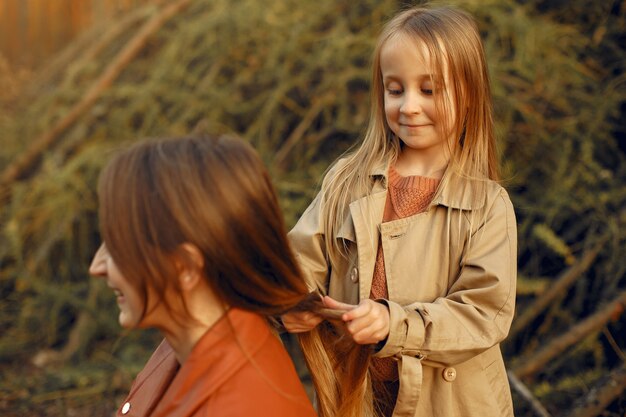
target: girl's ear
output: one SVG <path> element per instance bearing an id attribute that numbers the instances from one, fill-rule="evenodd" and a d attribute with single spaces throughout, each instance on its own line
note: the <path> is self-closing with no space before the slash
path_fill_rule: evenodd
<path id="1" fill-rule="evenodd" d="M 178 256 L 179 283 L 180 287 L 183 291 L 193 290 L 203 278 L 204 261 L 204 257 L 201 251 L 196 245 L 189 243 L 185 243 L 180 246 Z"/>

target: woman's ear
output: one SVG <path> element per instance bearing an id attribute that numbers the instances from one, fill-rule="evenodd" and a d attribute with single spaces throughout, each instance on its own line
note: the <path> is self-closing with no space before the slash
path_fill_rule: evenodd
<path id="1" fill-rule="evenodd" d="M 189 243 L 183 243 L 179 249 L 179 282 L 180 288 L 184 291 L 188 291 L 194 289 L 203 278 L 204 262 L 204 257 L 201 251 L 196 245 Z"/>
<path id="2" fill-rule="evenodd" d="M 198 284 L 201 279 L 199 273 L 191 272 L 186 270 L 179 275 L 179 285 L 183 292 L 189 291 L 194 289 Z"/>
<path id="3" fill-rule="evenodd" d="M 180 247 L 181 254 L 187 261 L 193 267 L 199 270 L 203 270 L 205 262 L 204 256 L 199 248 L 195 245 L 191 243 L 183 243 Z"/>

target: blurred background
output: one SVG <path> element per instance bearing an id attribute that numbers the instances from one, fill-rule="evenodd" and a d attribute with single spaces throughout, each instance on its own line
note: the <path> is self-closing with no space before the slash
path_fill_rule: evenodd
<path id="1" fill-rule="evenodd" d="M 113 293 L 86 271 L 99 242 L 95 185 L 98 173 L 112 151 L 139 138 L 185 134 L 194 131 L 234 132 L 251 141 L 267 163 L 280 195 L 287 225 L 291 227 L 315 194 L 325 167 L 361 136 L 368 118 L 370 55 L 381 25 L 400 8 L 421 2 L 375 0 L 0 0 L 0 414 L 4 416 L 111 416 L 160 338 L 152 331 L 123 332 L 119 327 Z M 486 47 L 492 80 L 504 181 L 516 208 L 519 231 L 518 311 L 508 340 L 503 344 L 518 416 L 624 416 L 626 412 L 626 102 L 626 0 L 449 0 L 476 15 Z M 307 374 L 294 353 L 304 381 Z"/>

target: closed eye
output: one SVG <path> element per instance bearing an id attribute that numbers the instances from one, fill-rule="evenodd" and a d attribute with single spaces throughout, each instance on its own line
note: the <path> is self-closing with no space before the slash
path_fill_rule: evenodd
<path id="1" fill-rule="evenodd" d="M 390 79 L 385 81 L 383 85 L 388 95 L 394 97 L 399 96 L 404 93 L 404 89 L 402 83 L 394 79 Z"/>

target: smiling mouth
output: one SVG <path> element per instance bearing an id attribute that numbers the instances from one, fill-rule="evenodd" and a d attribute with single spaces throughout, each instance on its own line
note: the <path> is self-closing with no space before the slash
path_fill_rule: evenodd
<path id="1" fill-rule="evenodd" d="M 110 287 L 114 293 L 116 297 L 118 303 L 123 302 L 124 300 L 124 295 L 119 289 L 112 287 Z"/>
<path id="2" fill-rule="evenodd" d="M 416 128 L 429 126 L 429 124 L 410 124 L 402 123 L 399 125 L 409 128 Z"/>

